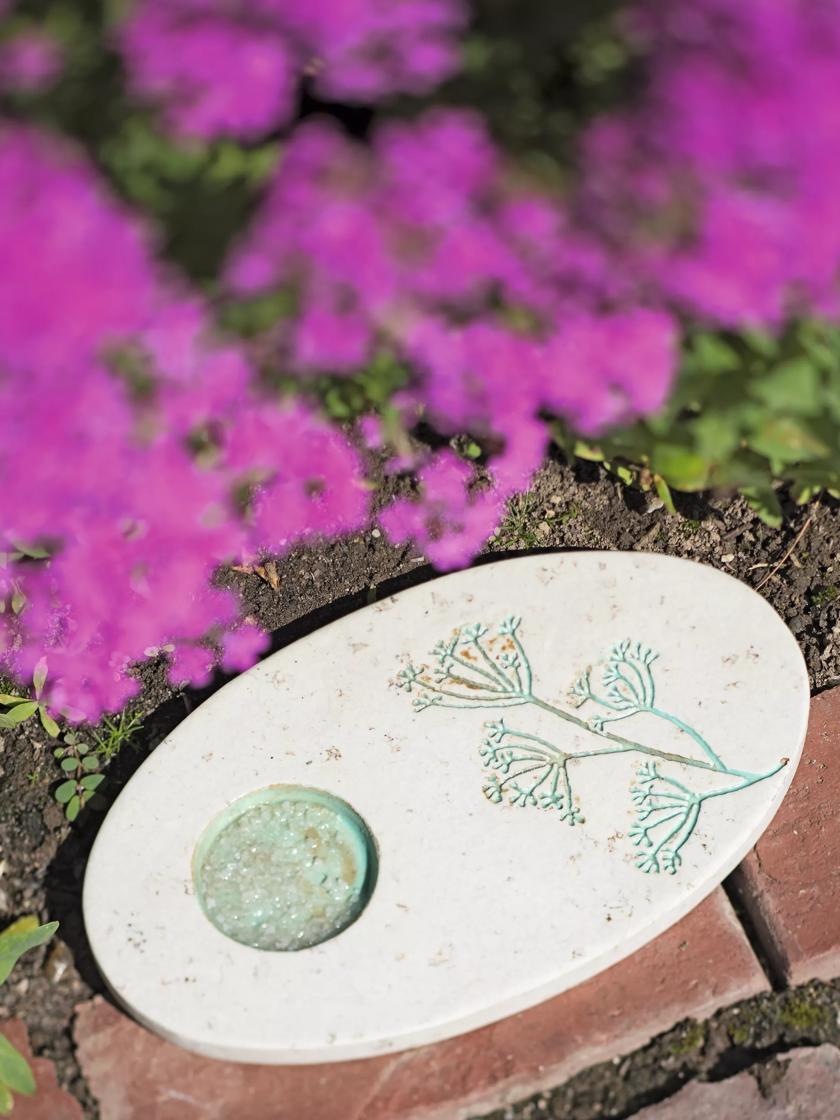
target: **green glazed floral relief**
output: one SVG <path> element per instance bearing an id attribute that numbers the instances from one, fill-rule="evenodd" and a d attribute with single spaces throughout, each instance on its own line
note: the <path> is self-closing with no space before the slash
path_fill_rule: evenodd
<path id="1" fill-rule="evenodd" d="M 593 685 L 594 670 L 588 669 L 570 688 L 570 705 L 579 711 L 589 705 L 589 719 L 546 702 L 535 693 L 532 668 L 519 634 L 522 619 L 510 615 L 492 631 L 482 624 L 462 627 L 433 649 L 434 666 L 410 664 L 398 674 L 397 685 L 413 696 L 413 706 L 418 713 L 432 707 L 494 709 L 534 706 L 605 742 L 588 749 L 569 751 L 541 736 L 509 726 L 503 718 L 487 722 L 479 754 L 488 775 L 482 791 L 490 801 L 551 811 L 572 827 L 584 819 L 572 789 L 573 765 L 583 760 L 631 752 L 642 755 L 631 794 L 636 816 L 628 835 L 639 850 L 635 865 L 645 873 L 676 873 L 682 861 L 681 851 L 693 834 L 705 801 L 734 794 L 777 773 L 789 760 L 783 759 L 767 772 L 755 773 L 730 766 L 696 729 L 657 705 L 653 666 L 659 655 L 638 641 L 624 640 L 613 646 L 599 664 L 601 680 Z M 644 713 L 670 724 L 689 740 L 696 754 L 677 753 L 626 738 L 609 729 L 610 725 Z M 720 787 L 702 793 L 689 787 L 690 776 L 677 769 L 682 781 L 673 775 L 677 765 L 718 775 L 724 780 Z"/>

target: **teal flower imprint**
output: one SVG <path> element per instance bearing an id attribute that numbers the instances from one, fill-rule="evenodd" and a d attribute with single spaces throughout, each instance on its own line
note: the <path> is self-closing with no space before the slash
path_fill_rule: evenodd
<path id="1" fill-rule="evenodd" d="M 521 617 L 511 615 L 492 630 L 481 623 L 462 627 L 432 649 L 433 665 L 407 665 L 397 676 L 396 685 L 412 695 L 413 706 L 418 713 L 430 707 L 495 709 L 534 706 L 608 744 L 569 752 L 543 737 L 509 726 L 503 717 L 486 722 L 479 755 L 488 775 L 482 789 L 490 802 L 549 811 L 572 827 L 585 821 L 572 790 L 570 764 L 607 755 L 636 753 L 642 756 L 630 794 L 636 817 L 627 835 L 638 850 L 636 865 L 643 872 L 676 874 L 682 862 L 681 851 L 694 833 L 704 803 L 713 798 L 733 794 L 778 773 L 788 760 L 761 774 L 730 767 L 694 727 L 659 706 L 653 667 L 659 655 L 641 642 L 626 639 L 613 646 L 600 663 L 600 681 L 593 686 L 594 669 L 588 669 L 572 686 L 569 699 L 575 711 L 591 705 L 588 719 L 542 700 L 533 690 L 533 671 L 520 638 Z M 626 738 L 609 729 L 609 725 L 644 713 L 672 725 L 698 748 L 702 758 L 665 750 Z M 727 780 L 723 787 L 702 793 L 692 789 L 663 768 L 670 763 L 723 776 Z"/>

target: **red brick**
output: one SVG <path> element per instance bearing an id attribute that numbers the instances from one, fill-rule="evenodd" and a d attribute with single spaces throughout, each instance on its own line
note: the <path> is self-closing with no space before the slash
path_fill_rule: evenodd
<path id="1" fill-rule="evenodd" d="M 789 792 L 767 831 L 731 879 L 773 964 L 792 985 L 811 979 L 831 979 L 840 975 L 840 767 L 840 688 L 835 688 L 812 699 L 809 727 L 801 762 Z"/>
<path id="2" fill-rule="evenodd" d="M 749 1071 L 721 1082 L 712 1084 L 693 1082 L 669 1099 L 637 1114 L 635 1120 L 761 1120 L 837 1120 L 840 1095 L 840 1051 L 829 1043 L 816 1048 L 804 1049 L 772 1059 L 765 1068 L 762 1087 Z"/>
<path id="3" fill-rule="evenodd" d="M 225 1120 L 234 1114 L 262 1120 L 455 1120 L 558 1083 L 589 1064 L 632 1050 L 685 1017 L 705 1017 L 719 1007 L 766 989 L 766 980 L 722 891 L 718 890 L 676 926 L 631 957 L 584 984 L 533 1009 L 454 1039 L 399 1054 L 369 1060 L 303 1067 L 267 1067 L 218 1062 L 192 1055 L 150 1034 L 99 999 L 79 1007 L 76 1031 L 79 1060 L 102 1111 L 102 1120 Z"/>
<path id="4" fill-rule="evenodd" d="M 36 1094 L 30 1097 L 16 1094 L 13 1114 L 14 1120 L 84 1120 L 82 1109 L 78 1101 L 68 1093 L 58 1087 L 54 1066 L 48 1059 L 33 1057 L 25 1024 L 15 1018 L 0 1025 L 0 1031 L 21 1053 L 30 1063 L 36 1083 Z"/>

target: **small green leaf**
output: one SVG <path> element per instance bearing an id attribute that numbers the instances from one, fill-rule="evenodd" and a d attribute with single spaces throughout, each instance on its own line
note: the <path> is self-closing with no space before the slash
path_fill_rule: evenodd
<path id="1" fill-rule="evenodd" d="M 670 488 L 664 479 L 658 475 L 654 475 L 654 483 L 657 494 L 663 503 L 666 509 L 669 513 L 676 514 L 676 510 Z"/>
<path id="2" fill-rule="evenodd" d="M 33 684 L 36 698 L 40 699 L 47 677 L 48 667 L 46 658 L 42 657 L 37 663 L 33 672 Z"/>
<path id="3" fill-rule="evenodd" d="M 57 788 L 54 794 L 56 801 L 62 804 L 67 804 L 75 794 L 76 788 L 76 779 L 63 782 Z"/>
<path id="4" fill-rule="evenodd" d="M 32 915 L 28 915 L 19 919 L 0 933 L 0 984 L 5 981 L 19 957 L 25 952 L 46 942 L 58 927 L 58 922 L 53 922 L 38 926 L 37 919 Z"/>
<path id="5" fill-rule="evenodd" d="M 733 453 L 739 447 L 741 435 L 738 412 L 711 410 L 695 417 L 691 423 L 691 432 L 695 450 L 702 459 L 717 463 Z"/>
<path id="6" fill-rule="evenodd" d="M 747 499 L 748 503 L 764 523 L 773 528 L 780 528 L 783 522 L 783 513 L 777 495 L 770 485 L 744 488 L 742 492 Z"/>
<path id="7" fill-rule="evenodd" d="M 715 374 L 737 370 L 742 360 L 733 347 L 718 335 L 702 333 L 694 337 L 692 359 L 704 373 Z"/>
<path id="8" fill-rule="evenodd" d="M 14 1103 L 10 1089 L 0 1081 L 0 1115 L 8 1115 L 13 1111 Z"/>
<path id="9" fill-rule="evenodd" d="M 61 769 L 66 772 L 71 772 L 77 769 L 79 763 L 74 757 L 65 757 L 61 762 Z"/>
<path id="10" fill-rule="evenodd" d="M 59 760 L 65 756 L 66 752 L 64 748 L 56 748 L 53 752 L 55 759 Z"/>
<path id="11" fill-rule="evenodd" d="M 809 416 L 818 416 L 822 407 L 819 372 L 806 357 L 797 357 L 785 362 L 770 370 L 754 381 L 752 388 L 752 394 L 779 413 L 791 412 L 796 415 Z"/>
<path id="12" fill-rule="evenodd" d="M 612 467 L 615 474 L 624 485 L 629 487 L 634 483 L 634 474 L 631 468 L 620 464 Z"/>
<path id="13" fill-rule="evenodd" d="M 791 497 L 797 505 L 804 505 L 815 499 L 820 493 L 821 487 L 808 485 L 809 484 L 799 483 L 791 486 Z"/>
<path id="14" fill-rule="evenodd" d="M 576 457 L 589 461 L 603 462 L 605 456 L 602 450 L 596 446 L 592 445 L 580 440 L 574 444 L 573 453 Z"/>
<path id="15" fill-rule="evenodd" d="M 90 748 L 86 743 L 79 743 L 77 747 L 78 755 L 83 756 L 87 754 Z"/>
<path id="16" fill-rule="evenodd" d="M 670 486 L 680 490 L 693 491 L 703 489 L 708 483 L 708 464 L 702 457 L 688 449 L 674 444 L 661 444 L 654 449 L 651 455 L 651 463 L 654 471 L 665 479 Z"/>
<path id="17" fill-rule="evenodd" d="M 744 330 L 740 333 L 746 343 L 754 350 L 763 357 L 771 359 L 777 355 L 779 350 L 779 344 L 777 339 L 772 334 L 757 328 Z"/>
<path id="18" fill-rule="evenodd" d="M 23 701 L 10 708 L 8 712 L 4 713 L 5 719 L 9 721 L 5 726 L 13 726 L 22 722 L 31 717 L 38 710 L 38 704 L 34 701 Z"/>
<path id="19" fill-rule="evenodd" d="M 66 819 L 71 823 L 76 820 L 80 811 L 82 804 L 80 797 L 78 795 L 74 795 L 67 804 L 65 812 Z"/>
<path id="20" fill-rule="evenodd" d="M 14 614 L 19 615 L 23 610 L 26 605 L 27 599 L 25 595 L 19 590 L 15 590 L 11 599 L 11 606 Z"/>
<path id="21" fill-rule="evenodd" d="M 99 774 L 93 774 L 82 777 L 80 784 L 87 792 L 91 792 L 97 788 L 105 779 L 105 775 Z"/>
<path id="22" fill-rule="evenodd" d="M 7 705 L 16 704 L 26 700 L 29 698 L 13 694 L 6 694 L 0 693 L 0 705 Z"/>
<path id="23" fill-rule="evenodd" d="M 14 1092 L 21 1094 L 30 1095 L 34 1094 L 36 1088 L 35 1081 L 30 1066 L 24 1057 L 4 1036 L 0 1034 L 0 1082 Z"/>
<path id="24" fill-rule="evenodd" d="M 99 770 L 100 762 L 97 756 L 93 755 L 88 755 L 81 760 L 84 770 L 89 771 L 94 771 Z"/>
<path id="25" fill-rule="evenodd" d="M 39 923 L 36 915 L 32 914 L 27 914 L 18 918 L 4 928 L 0 934 L 0 944 L 7 942 L 10 938 L 19 936 L 23 934 L 28 935 L 38 928 Z"/>
<path id="26" fill-rule="evenodd" d="M 51 738 L 56 738 L 60 735 L 60 730 L 59 726 L 53 718 L 48 713 L 41 705 L 38 710 L 39 718 L 44 729 Z"/>
<path id="27" fill-rule="evenodd" d="M 49 551 L 40 546 L 32 546 L 23 542 L 13 541 L 12 543 L 15 549 L 23 556 L 32 559 L 44 559 L 50 556 Z"/>
<path id="28" fill-rule="evenodd" d="M 812 460 L 829 454 L 830 449 L 809 427 L 804 421 L 794 419 L 792 416 L 770 417 L 748 439 L 749 445 L 754 451 L 782 464 Z"/>

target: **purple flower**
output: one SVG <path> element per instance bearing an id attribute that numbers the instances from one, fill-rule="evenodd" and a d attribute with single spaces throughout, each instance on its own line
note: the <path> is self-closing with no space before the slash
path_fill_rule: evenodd
<path id="1" fill-rule="evenodd" d="M 150 253 L 153 243 L 146 227 L 109 196 L 74 148 L 26 128 L 0 124 L 0 260 L 0 363 L 7 368 L 72 369 L 78 361 L 95 359 L 114 343 L 141 328 L 153 312 L 157 297 L 155 272 Z"/>
<path id="2" fill-rule="evenodd" d="M 200 688 L 208 684 L 212 677 L 215 659 L 212 651 L 202 646 L 194 646 L 178 645 L 171 656 L 168 677 L 171 683 L 177 687 L 187 685 Z"/>
<path id="3" fill-rule="evenodd" d="M 606 428 L 636 416 L 652 414 L 663 405 L 672 381 L 677 359 L 677 326 L 667 312 L 641 309 L 598 315 L 581 315 L 569 321 L 546 346 L 541 357 L 545 370 L 543 378 L 544 404 L 554 412 L 569 417 L 574 427 L 585 434 L 596 435 Z"/>
<path id="4" fill-rule="evenodd" d="M 793 313 L 837 314 L 840 255 L 840 130 L 834 108 L 840 95 L 840 2 L 827 0 L 814 4 L 799 0 L 744 0 L 734 5 L 725 0 L 649 0 L 635 21 L 649 55 L 649 87 L 636 108 L 601 119 L 583 143 L 582 214 L 618 247 L 618 268 L 641 279 L 648 295 L 695 317 L 733 328 L 752 326 L 777 327 Z"/>
<path id="5" fill-rule="evenodd" d="M 235 594 L 211 585 L 219 564 L 359 527 L 367 519 L 369 498 L 358 454 L 344 435 L 300 404 L 289 408 L 256 393 L 249 359 L 239 347 L 216 335 L 208 309 L 156 263 L 145 229 L 112 199 L 77 153 L 46 136 L 7 125 L 0 146 L 0 251 L 8 267 L 0 273 L 0 481 L 5 505 L 0 550 L 11 552 L 17 542 L 46 545 L 52 559 L 4 568 L 0 588 L 6 606 L 0 631 L 0 661 L 4 670 L 26 682 L 41 656 L 49 658 L 48 704 L 75 719 L 96 719 L 103 711 L 120 708 L 141 687 L 130 668 L 160 651 L 173 649 L 171 680 L 205 681 L 210 657 L 203 641 L 221 642 L 231 667 L 249 661 L 261 640 L 245 627 L 228 642 L 224 635 L 237 625 L 241 607 Z M 9 609 L 13 594 L 20 610 Z"/>
<path id="6" fill-rule="evenodd" d="M 396 93 L 426 93 L 455 70 L 459 58 L 455 38 L 466 20 L 461 0 L 322 0 L 309 4 L 289 0 L 140 0 L 118 30 L 117 38 L 134 92 L 162 104 L 168 124 L 176 131 L 204 138 L 227 134 L 251 140 L 289 122 L 296 109 L 299 82 L 308 74 L 320 96 L 368 103 Z"/>
<path id="7" fill-rule="evenodd" d="M 137 93 L 163 104 L 168 125 L 177 132 L 204 138 L 228 134 L 246 139 L 262 136 L 278 124 L 286 123 L 294 112 L 297 100 L 298 63 L 281 30 L 254 12 L 252 18 L 235 18 L 219 3 L 200 4 L 190 0 L 144 0 L 120 30 L 120 45 L 126 59 L 131 85 Z"/>
<path id="8" fill-rule="evenodd" d="M 224 670 L 242 672 L 252 667 L 271 642 L 268 634 L 251 624 L 246 624 L 238 629 L 225 634 L 222 640 L 222 654 L 221 663 Z"/>
<path id="9" fill-rule="evenodd" d="M 0 44 L 0 90 L 16 92 L 36 92 L 48 87 L 57 79 L 62 67 L 62 58 L 60 46 L 52 37 L 38 30 L 31 29 L 19 32 L 14 38 Z"/>
<path id="10" fill-rule="evenodd" d="M 379 521 L 391 541 L 398 546 L 413 541 L 436 567 L 444 571 L 462 566 L 472 558 L 490 534 L 502 515 L 502 499 L 493 491 L 474 492 L 470 487 L 473 471 L 451 451 L 443 450 L 432 457 L 419 473 L 420 493 L 418 500 L 397 499 L 380 513 Z"/>
<path id="11" fill-rule="evenodd" d="M 300 315 L 282 328 L 280 361 L 301 372 L 351 373 L 365 364 L 384 340 L 409 362 L 417 377 L 416 398 L 436 426 L 445 433 L 470 431 L 495 455 L 490 465 L 502 494 L 524 487 L 541 460 L 548 434 L 540 413 L 548 407 L 590 434 L 658 408 L 662 404 L 676 366 L 676 327 L 666 310 L 611 310 L 612 303 L 628 300 L 635 283 L 617 276 L 615 254 L 591 232 L 575 230 L 569 210 L 556 199 L 511 186 L 505 162 L 476 115 L 436 110 L 414 122 L 388 125 L 375 134 L 370 149 L 348 139 L 333 124 L 307 121 L 293 137 L 256 221 L 232 255 L 227 275 L 232 288 L 245 293 L 283 283 L 296 288 Z M 523 313 L 524 325 L 515 327 L 497 310 L 500 298 Z"/>

